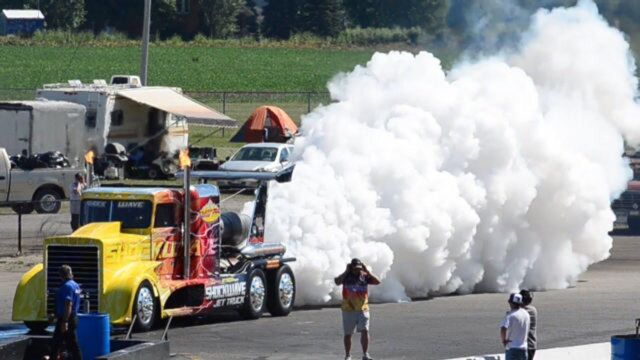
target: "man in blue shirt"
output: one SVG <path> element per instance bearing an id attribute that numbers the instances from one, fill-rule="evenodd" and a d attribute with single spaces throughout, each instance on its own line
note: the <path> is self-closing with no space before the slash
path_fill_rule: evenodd
<path id="1" fill-rule="evenodd" d="M 80 298 L 81 290 L 78 284 L 74 281 L 71 267 L 67 265 L 61 265 L 59 272 L 63 282 L 56 294 L 56 298 L 55 307 L 57 320 L 52 341 L 52 347 L 49 359 L 57 359 L 59 351 L 63 349 L 63 345 L 74 360 L 81 360 L 82 358 L 76 335 L 77 320 L 76 315 L 78 312 L 80 304 Z"/>

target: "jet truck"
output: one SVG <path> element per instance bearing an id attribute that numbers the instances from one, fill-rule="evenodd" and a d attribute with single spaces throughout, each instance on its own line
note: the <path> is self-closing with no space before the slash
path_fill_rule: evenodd
<path id="1" fill-rule="evenodd" d="M 44 239 L 44 261 L 24 274 L 17 287 L 14 299 L 12 319 L 22 321 L 33 331 L 42 330 L 53 321 L 55 294 L 61 282 L 58 272 L 61 265 L 68 264 L 73 268 L 75 281 L 79 283 L 89 304 L 89 311 L 109 314 L 112 325 L 132 325 L 140 331 L 150 330 L 160 319 L 179 316 L 193 316 L 210 314 L 222 309 L 235 309 L 246 319 L 257 319 L 267 310 L 274 316 L 286 316 L 292 310 L 295 299 L 295 276 L 287 263 L 296 259 L 285 257 L 285 247 L 280 243 L 264 243 L 264 229 L 268 184 L 270 180 L 289 181 L 293 167 L 277 173 L 251 173 L 204 171 L 184 172 L 184 187 L 96 187 L 83 192 L 81 203 L 81 227 L 69 235 Z M 208 180 L 232 179 L 249 178 L 259 181 L 252 214 L 221 212 L 219 189 Z M 198 179 L 199 184 L 190 186 L 191 179 Z"/>

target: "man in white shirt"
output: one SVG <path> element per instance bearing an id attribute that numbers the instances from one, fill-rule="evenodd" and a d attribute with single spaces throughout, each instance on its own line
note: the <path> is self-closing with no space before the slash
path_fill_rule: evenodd
<path id="1" fill-rule="evenodd" d="M 527 339 L 530 322 L 530 317 L 526 310 L 523 309 L 523 300 L 522 295 L 515 293 L 510 294 L 508 302 L 511 309 L 506 315 L 501 323 L 500 336 L 502 343 L 505 347 L 505 360 L 527 360 Z"/>
<path id="2" fill-rule="evenodd" d="M 83 191 L 86 187 L 83 174 L 78 172 L 75 176 L 75 181 L 71 184 L 69 194 L 70 203 L 71 223 L 71 227 L 74 232 L 79 226 L 81 201 L 81 195 Z"/>

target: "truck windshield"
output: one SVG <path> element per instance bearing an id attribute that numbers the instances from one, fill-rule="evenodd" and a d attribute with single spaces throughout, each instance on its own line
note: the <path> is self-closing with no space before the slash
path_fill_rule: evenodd
<path id="1" fill-rule="evenodd" d="M 150 224 L 151 214 L 151 202 L 142 200 L 83 200 L 81 210 L 81 225 L 97 222 L 108 222 L 117 221 L 122 222 L 122 229 L 137 229 L 148 228 Z"/>

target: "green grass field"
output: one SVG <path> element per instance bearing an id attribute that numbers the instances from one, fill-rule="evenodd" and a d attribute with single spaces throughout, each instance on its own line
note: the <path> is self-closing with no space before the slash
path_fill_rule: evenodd
<path id="1" fill-rule="evenodd" d="M 372 56 L 373 50 L 292 49 L 284 48 L 257 48 L 159 47 L 151 46 L 149 58 L 149 85 L 176 86 L 182 88 L 196 99 L 228 115 L 242 123 L 256 107 L 266 104 L 280 106 L 299 123 L 301 116 L 318 105 L 330 101 L 326 94 L 228 94 L 223 97 L 221 93 L 211 94 L 206 92 L 237 91 L 254 92 L 325 92 L 327 82 L 338 72 L 352 70 L 356 65 L 365 63 Z M 115 74 L 138 74 L 140 64 L 140 49 L 136 47 L 96 47 L 10 46 L 0 46 L 0 100 L 33 99 L 35 90 L 46 83 L 63 82 L 69 79 L 79 79 L 86 83 L 96 79 L 108 79 Z M 204 137 L 214 129 L 193 126 L 190 130 L 191 142 L 202 146 L 206 145 L 230 149 L 221 151 L 224 155 L 241 144 L 228 143 L 228 139 L 236 132 L 232 128 Z M 5 89 L 26 89 L 21 91 Z"/>
<path id="2" fill-rule="evenodd" d="M 282 48 L 221 48 L 187 47 L 182 48 L 150 47 L 149 85 L 175 86 L 192 91 L 325 91 L 326 82 L 338 72 L 351 70 L 355 65 L 365 63 L 372 54 L 371 50 L 288 49 Z M 0 46 L 0 88 L 35 89 L 45 83 L 61 82 L 71 79 L 90 81 L 94 79 L 109 79 L 112 74 L 138 74 L 140 65 L 140 49 L 136 47 L 46 47 Z"/>

